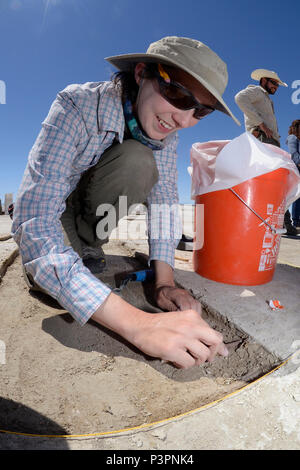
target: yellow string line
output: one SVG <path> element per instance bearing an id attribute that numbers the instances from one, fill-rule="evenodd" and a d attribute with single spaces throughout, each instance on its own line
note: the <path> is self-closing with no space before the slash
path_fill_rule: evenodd
<path id="1" fill-rule="evenodd" d="M 212 402 L 190 411 L 168 418 L 150 423 L 145 423 L 141 425 L 136 426 L 113 431 L 100 432 L 96 433 L 83 434 L 49 435 L 39 434 L 23 433 L 5 430 L 0 429 L 0 433 L 20 436 L 31 437 L 56 438 L 66 438 L 70 439 L 75 438 L 87 438 L 114 435 L 143 429 L 148 428 L 171 421 L 176 420 L 203 410 L 209 407 L 211 407 L 233 396 L 251 386 L 274 372 L 283 366 L 293 358 L 297 354 L 300 352 L 299 349 L 283 362 L 270 371 L 246 385 L 241 388 L 234 391 Z"/>

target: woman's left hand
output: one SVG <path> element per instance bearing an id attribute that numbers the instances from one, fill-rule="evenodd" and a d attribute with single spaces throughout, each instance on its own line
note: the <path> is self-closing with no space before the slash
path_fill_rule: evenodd
<path id="1" fill-rule="evenodd" d="M 193 297 L 189 292 L 183 289 L 174 286 L 164 285 L 156 285 L 154 292 L 154 297 L 157 304 L 159 308 L 166 311 L 185 310 L 196 310 L 201 316 L 202 308 L 200 302 Z"/>

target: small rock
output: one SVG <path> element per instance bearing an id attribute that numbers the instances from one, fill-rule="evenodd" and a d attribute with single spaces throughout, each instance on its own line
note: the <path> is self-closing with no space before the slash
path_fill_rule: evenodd
<path id="1" fill-rule="evenodd" d="M 143 443 L 141 439 L 135 437 L 133 438 L 132 439 L 132 440 L 135 446 L 139 448 L 142 447 L 143 447 Z"/>
<path id="2" fill-rule="evenodd" d="M 300 402 L 300 392 L 295 392 L 297 393 L 292 394 L 292 398 L 297 402 Z"/>
<path id="3" fill-rule="evenodd" d="M 104 412 L 112 415 L 114 414 L 110 406 L 108 406 L 104 408 L 103 409 Z"/>
<path id="4" fill-rule="evenodd" d="M 245 289 L 244 289 L 240 295 L 240 297 L 246 297 L 255 296 L 255 293 L 249 290 Z"/>
<path id="5" fill-rule="evenodd" d="M 163 430 L 156 430 L 151 433 L 153 437 L 156 437 L 161 440 L 164 441 L 166 440 L 167 436 L 166 432 Z"/>

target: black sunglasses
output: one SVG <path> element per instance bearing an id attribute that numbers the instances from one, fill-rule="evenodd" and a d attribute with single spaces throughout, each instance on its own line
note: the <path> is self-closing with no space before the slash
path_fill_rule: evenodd
<path id="1" fill-rule="evenodd" d="M 171 104 L 175 107 L 182 110 L 188 110 L 194 108 L 195 110 L 193 116 L 199 120 L 213 112 L 215 108 L 200 103 L 189 90 L 180 84 L 176 82 L 171 80 L 168 75 L 159 64 L 158 72 L 154 72 L 158 83 L 161 96 L 167 100 Z"/>
<path id="2" fill-rule="evenodd" d="M 274 80 L 273 80 L 269 78 L 268 81 L 270 82 L 275 86 L 279 86 L 279 83 Z"/>

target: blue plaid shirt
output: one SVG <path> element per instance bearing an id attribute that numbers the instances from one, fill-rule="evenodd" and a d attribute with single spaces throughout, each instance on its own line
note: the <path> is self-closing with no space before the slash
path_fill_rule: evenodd
<path id="1" fill-rule="evenodd" d="M 109 287 L 93 276 L 73 249 L 65 246 L 60 218 L 65 209 L 65 201 L 76 186 L 82 174 L 97 163 L 106 149 L 111 146 L 116 137 L 122 143 L 124 132 L 124 117 L 120 94 L 111 82 L 98 82 L 79 85 L 71 85 L 58 94 L 53 104 L 29 155 L 28 161 L 15 205 L 12 233 L 18 245 L 26 271 L 32 275 L 36 283 L 53 297 L 82 325 L 86 323 L 108 296 L 111 291 Z M 178 136 L 175 134 L 168 137 L 164 148 L 154 153 L 160 177 L 149 196 L 148 231 L 150 251 L 150 260 L 157 259 L 174 266 L 174 250 L 181 235 L 181 225 L 178 207 L 176 153 Z M 167 237 L 160 231 L 166 221 L 167 227 Z M 168 218 L 169 206 L 174 206 Z"/>

